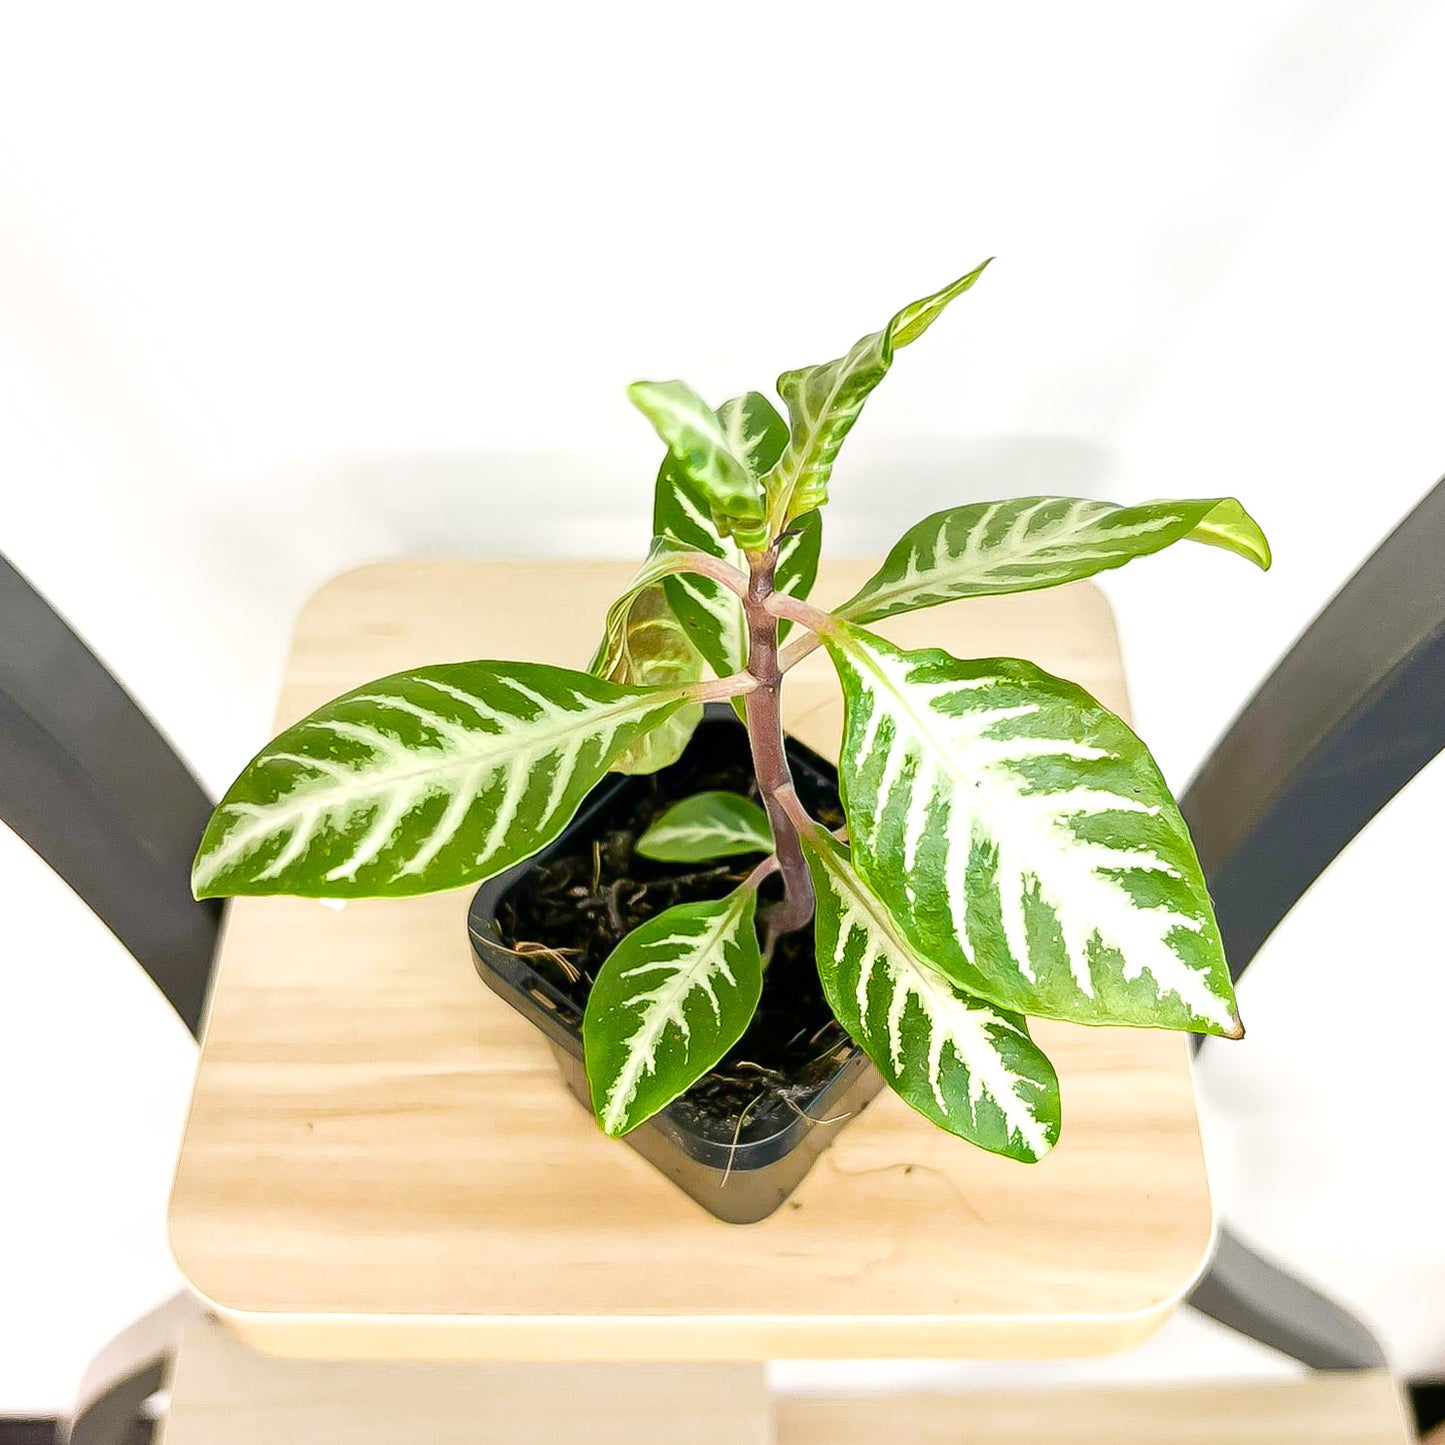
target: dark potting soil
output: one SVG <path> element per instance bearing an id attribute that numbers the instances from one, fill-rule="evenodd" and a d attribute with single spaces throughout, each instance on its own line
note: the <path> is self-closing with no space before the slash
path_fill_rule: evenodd
<path id="1" fill-rule="evenodd" d="M 727 790 L 758 799 L 745 730 L 735 722 L 707 720 L 679 762 L 654 774 L 630 780 L 627 792 L 501 899 L 496 922 L 504 946 L 526 954 L 530 965 L 582 1012 L 597 972 L 625 934 L 668 907 L 725 896 L 745 878 L 760 858 L 751 856 L 706 865 L 657 863 L 635 853 L 635 841 L 667 807 L 700 791 Z M 851 1050 L 852 1045 L 828 1009 L 816 971 L 812 926 L 779 940 L 768 967 L 758 1011 L 743 1037 L 715 1068 L 673 1105 L 678 1121 L 719 1142 L 741 1143 L 774 1135 L 803 1108 Z M 828 828 L 840 827 L 843 817 L 836 788 L 795 768 L 795 786 L 808 811 Z M 761 886 L 759 913 L 780 894 L 776 875 Z"/>

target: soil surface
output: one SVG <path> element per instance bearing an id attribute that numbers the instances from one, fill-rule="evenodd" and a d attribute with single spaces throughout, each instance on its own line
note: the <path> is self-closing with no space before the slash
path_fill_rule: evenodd
<path id="1" fill-rule="evenodd" d="M 682 760 L 655 774 L 627 779 L 618 796 L 500 900 L 496 923 L 504 945 L 525 954 L 538 973 L 582 1013 L 596 973 L 625 934 L 669 906 L 725 896 L 761 858 L 750 856 L 707 864 L 667 864 L 644 859 L 635 852 L 635 841 L 667 807 L 697 792 L 722 789 L 758 798 L 745 731 L 731 719 L 708 718 L 700 725 Z M 746 1033 L 720 1064 L 670 1107 L 677 1121 L 721 1142 L 743 1143 L 774 1135 L 807 1105 L 853 1047 L 830 1013 L 817 978 L 811 927 L 780 939 L 767 970 L 759 1008 Z M 837 791 L 831 779 L 792 758 L 796 789 L 809 812 L 831 829 L 844 821 Z M 780 892 L 776 875 L 761 886 L 759 914 Z"/>

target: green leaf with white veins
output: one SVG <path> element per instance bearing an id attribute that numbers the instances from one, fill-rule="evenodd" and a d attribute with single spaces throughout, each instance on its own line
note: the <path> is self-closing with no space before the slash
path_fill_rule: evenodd
<path id="1" fill-rule="evenodd" d="M 686 686 L 651 688 L 616 685 L 584 673 L 537 664 L 481 661 L 433 666 L 384 678 L 333 700 L 281 734 L 248 765 L 212 815 L 193 866 L 192 884 L 197 897 L 276 893 L 331 898 L 412 895 L 472 884 L 504 870 L 554 840 L 619 755 L 690 700 Z"/>
<path id="2" fill-rule="evenodd" d="M 838 622 L 825 639 L 843 685 L 846 712 L 839 773 L 855 865 L 915 949 L 970 992 L 1026 1014 L 1093 1023 L 1164 1027 L 1239 1036 L 1240 1028 L 1221 942 L 1191 839 L 1157 767 L 1131 729 L 1081 689 L 1018 660 L 960 661 L 939 650 L 904 651 L 853 625 Z"/>
<path id="3" fill-rule="evenodd" d="M 887 1083 L 911 1106 L 939 1126 L 990 1151 L 1034 1163 L 1056 1143 L 1061 1125 L 1058 1081 L 1052 1065 L 1029 1037 L 1024 1019 L 969 995 L 909 946 L 880 902 L 851 868 L 845 849 L 819 829 L 804 829 L 801 835 L 817 898 L 815 937 L 818 966 L 826 997 L 838 1021 L 875 1064 Z"/>
<path id="4" fill-rule="evenodd" d="M 1037 496 L 953 508 L 934 514 L 905 533 L 875 575 L 835 615 L 862 623 L 960 598 L 1034 590 L 1082 579 L 1186 539 L 1228 549 L 1267 570 L 1272 557 L 1262 529 L 1234 498 L 1157 501 L 1129 507 L 1071 497 Z"/>
<path id="5" fill-rule="evenodd" d="M 664 582 L 670 604 L 714 672 L 721 678 L 746 666 L 747 636 L 741 604 L 735 594 L 713 579 L 680 572 Z M 713 520 L 705 493 L 669 454 L 660 470 L 655 491 L 653 523 L 656 534 L 729 563 L 745 574 L 749 565 L 736 539 L 722 534 Z M 744 460 L 755 477 L 762 475 L 776 462 L 787 442 L 787 426 L 764 395 L 753 391 L 723 404 L 716 415 L 732 451 Z M 794 597 L 806 598 L 816 577 L 822 525 L 817 512 L 799 519 L 780 543 L 774 587 Z"/>
<path id="6" fill-rule="evenodd" d="M 653 423 L 674 461 L 699 489 L 720 534 L 735 536 L 741 546 L 756 550 L 767 545 L 768 533 L 762 488 L 742 457 L 734 453 L 719 418 L 696 393 L 682 381 L 655 382 L 639 381 L 629 386 L 629 396 Z"/>
<path id="7" fill-rule="evenodd" d="M 636 842 L 636 851 L 644 857 L 665 862 L 698 862 L 731 856 L 772 852 L 774 845 L 767 813 L 759 803 L 734 792 L 710 791 L 696 794 L 667 809 Z"/>
<path id="8" fill-rule="evenodd" d="M 890 369 L 895 350 L 919 338 L 951 301 L 971 287 L 988 265 L 988 261 L 936 293 L 912 303 L 896 313 L 882 330 L 864 337 L 837 360 L 784 373 L 777 381 L 777 390 L 788 408 L 791 434 L 784 454 L 763 480 L 774 530 L 827 502 L 828 479 L 839 450 L 868 397 Z"/>
<path id="9" fill-rule="evenodd" d="M 743 887 L 719 900 L 673 907 L 653 917 L 626 936 L 601 967 L 589 996 L 583 1026 L 585 1062 L 596 1116 L 607 1135 L 623 1135 L 662 1109 L 710 1070 L 743 1034 L 757 1007 L 762 985 L 762 961 L 755 927 L 756 889 Z"/>

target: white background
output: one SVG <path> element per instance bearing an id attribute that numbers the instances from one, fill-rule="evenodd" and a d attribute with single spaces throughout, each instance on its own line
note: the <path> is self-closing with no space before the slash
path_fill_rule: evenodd
<path id="1" fill-rule="evenodd" d="M 1261 0 L 1232 4 L 538 4 L 30 5 L 0 1 L 0 547 L 67 613 L 176 740 L 212 788 L 221 789 L 265 733 L 291 618 L 308 592 L 340 568 L 395 554 L 639 553 L 656 447 L 622 394 L 633 377 L 680 375 L 718 399 L 841 350 L 903 303 L 996 253 L 991 272 L 899 365 L 869 407 L 835 476 L 829 526 L 835 552 L 874 551 L 927 510 L 970 498 L 1045 490 L 1121 499 L 1238 493 L 1272 534 L 1278 563 L 1267 578 L 1214 550 L 1188 547 L 1107 579 L 1125 640 L 1138 724 L 1179 787 L 1272 659 L 1445 467 L 1445 273 L 1440 264 L 1445 4 L 1423 0 Z M 1243 992 L 1250 1040 L 1207 1060 L 1201 1080 L 1219 1202 L 1248 1235 L 1324 1281 L 1381 1329 L 1402 1371 L 1445 1368 L 1436 1022 L 1445 1006 L 1444 948 L 1429 905 L 1441 888 L 1440 771 L 1391 808 L 1276 938 Z M 0 1414 L 65 1408 L 84 1362 L 116 1328 L 174 1286 L 163 1242 L 164 1199 L 193 1057 L 188 1040 L 105 932 L 16 840 L 0 831 Z M 1185 1323 L 1110 1371 L 1158 1376 L 1275 1366 Z"/>

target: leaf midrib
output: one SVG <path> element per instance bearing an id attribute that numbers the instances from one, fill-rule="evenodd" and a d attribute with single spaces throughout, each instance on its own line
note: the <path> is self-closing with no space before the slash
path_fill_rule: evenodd
<path id="1" fill-rule="evenodd" d="M 650 1007 L 643 1011 L 641 1029 L 623 1041 L 627 1054 L 627 1060 L 608 1094 L 609 1106 L 604 1112 L 609 1129 L 625 1118 L 644 1073 L 645 1065 L 653 1059 L 662 1033 L 672 1020 L 674 1006 L 684 1002 L 697 985 L 699 977 L 707 977 L 717 970 L 716 961 L 705 967 L 699 967 L 716 945 L 718 952 L 725 950 L 728 941 L 737 931 L 737 915 L 747 904 L 749 891 L 742 889 L 730 899 L 725 910 L 717 916 L 716 924 L 700 935 L 693 950 L 693 966 L 675 969 L 671 980 L 664 985 L 663 996 L 653 993 Z M 611 1103 L 620 1093 L 624 1099 L 619 1112 Z M 645 1039 L 642 1047 L 634 1047 L 639 1038 Z"/>
<path id="2" fill-rule="evenodd" d="M 994 1054 L 1006 1082 L 1027 1077 L 1012 1071 L 988 1031 L 993 1026 L 1008 1027 L 1010 1023 L 997 1012 L 999 1006 L 987 999 L 968 993 L 918 957 L 898 932 L 884 906 L 867 890 L 857 886 L 821 852 L 823 845 L 815 844 L 837 886 L 870 918 L 882 939 L 885 955 L 891 955 L 891 967 L 916 981 L 912 989 L 933 1030 L 935 1017 L 942 1018 L 958 1008 L 971 1016 L 977 1014 L 976 1024 L 981 1046 Z M 978 1068 L 977 1061 L 965 1058 L 955 1033 L 950 1031 L 947 1037 L 960 1066 L 973 1078 L 975 1074 L 1003 1117 L 1011 1139 L 1015 1133 L 1033 1154 L 1039 1155 L 1022 1126 L 1014 1124 L 1009 1105 L 996 1086 Z M 1006 1087 L 1008 1097 L 1041 1131 L 1044 1127 L 1027 1101 L 1021 1098 L 1013 1087 Z M 957 998 L 962 992 L 979 1004 L 978 1010 L 970 1009 Z M 936 1012 L 931 1012 L 921 996 L 926 992 L 933 1001 Z M 970 1100 L 970 1109 L 976 1126 L 976 1108 Z M 930 1086 L 936 1080 L 929 1074 Z"/>
<path id="3" fill-rule="evenodd" d="M 386 775 L 381 780 L 376 773 L 368 774 L 362 767 L 349 770 L 356 780 L 355 784 L 296 788 L 273 803 L 259 804 L 243 799 L 221 804 L 223 809 L 237 803 L 266 809 L 254 822 L 261 825 L 253 835 L 259 836 L 280 831 L 280 827 L 316 807 L 319 793 L 334 800 L 328 812 L 343 802 L 355 802 L 370 796 L 383 797 L 399 790 L 402 785 L 423 778 L 441 778 L 450 773 L 471 770 L 496 757 L 498 767 L 526 752 L 552 751 L 561 739 L 596 728 L 554 728 L 550 732 L 513 738 L 494 753 L 457 757 L 433 766 Z M 578 714 L 596 720 L 664 704 L 669 699 L 651 696 L 610 703 L 605 712 Z M 478 729 L 474 735 L 494 739 L 507 737 L 505 732 L 489 733 Z M 675 699 L 685 696 L 686 689 L 672 689 Z M 229 831 L 222 843 L 231 841 L 233 834 L 246 829 Z"/>
<path id="4" fill-rule="evenodd" d="M 927 595 L 941 587 L 949 589 L 972 586 L 989 588 L 988 578 L 999 569 L 1014 565 L 1040 564 L 1066 568 L 1080 559 L 1079 555 L 1046 558 L 1043 554 L 1050 550 L 1107 540 L 1112 531 L 1128 532 L 1128 528 L 1108 529 L 1099 527 L 1100 517 L 1091 517 L 1075 531 L 1059 530 L 1052 540 L 1037 548 L 982 542 L 975 553 L 986 565 L 982 574 L 969 574 L 965 551 L 943 553 L 942 566 L 939 562 L 942 529 L 934 540 L 929 574 L 864 592 L 837 610 L 835 615 L 848 620 L 855 610 L 875 615 L 878 608 L 917 594 Z M 1055 581 L 1031 578 L 1015 579 L 997 579 L 1005 592 L 1038 590 L 1074 579 Z M 1154 529 L 1140 522 L 1129 535 L 1161 530 L 1179 519 L 1163 518 Z M 1117 565 L 1123 565 L 1149 553 L 1125 553 Z M 1094 553 L 1087 560 L 1106 560 L 1120 554 Z M 962 583 L 950 579 L 951 567 L 962 573 Z M 1046 497 L 1043 502 L 1077 499 Z M 1016 558 L 1012 564 L 992 554 Z M 1134 508 L 1118 508 L 1112 517 Z M 1041 584 L 1032 587 L 1019 584 L 1037 581 Z M 958 591 L 956 597 L 968 596 L 968 592 Z"/>
<path id="5" fill-rule="evenodd" d="M 881 684 L 891 696 L 898 700 L 906 713 L 933 748 L 943 759 L 950 776 L 960 782 L 968 781 L 969 775 L 958 767 L 952 755 L 951 740 L 941 739 L 930 725 L 928 717 L 919 714 L 909 699 L 874 662 L 871 652 L 855 644 L 845 631 L 832 634 L 849 652 L 850 657 Z"/>
<path id="6" fill-rule="evenodd" d="M 873 333 L 854 345 L 847 354 L 833 362 L 821 365 L 836 368 L 831 385 L 821 406 L 808 421 L 807 441 L 798 447 L 799 462 L 795 468 L 789 491 L 790 495 L 804 475 L 818 466 L 816 456 L 809 457 L 810 453 L 816 453 L 818 440 L 844 386 L 846 380 L 853 375 L 857 367 L 849 368 L 848 362 L 864 343 L 873 340 L 879 333 Z M 792 438 L 779 463 L 785 461 L 792 442 Z M 805 384 L 799 391 L 800 399 L 806 396 Z M 805 368 L 815 375 L 822 367 Z"/>

